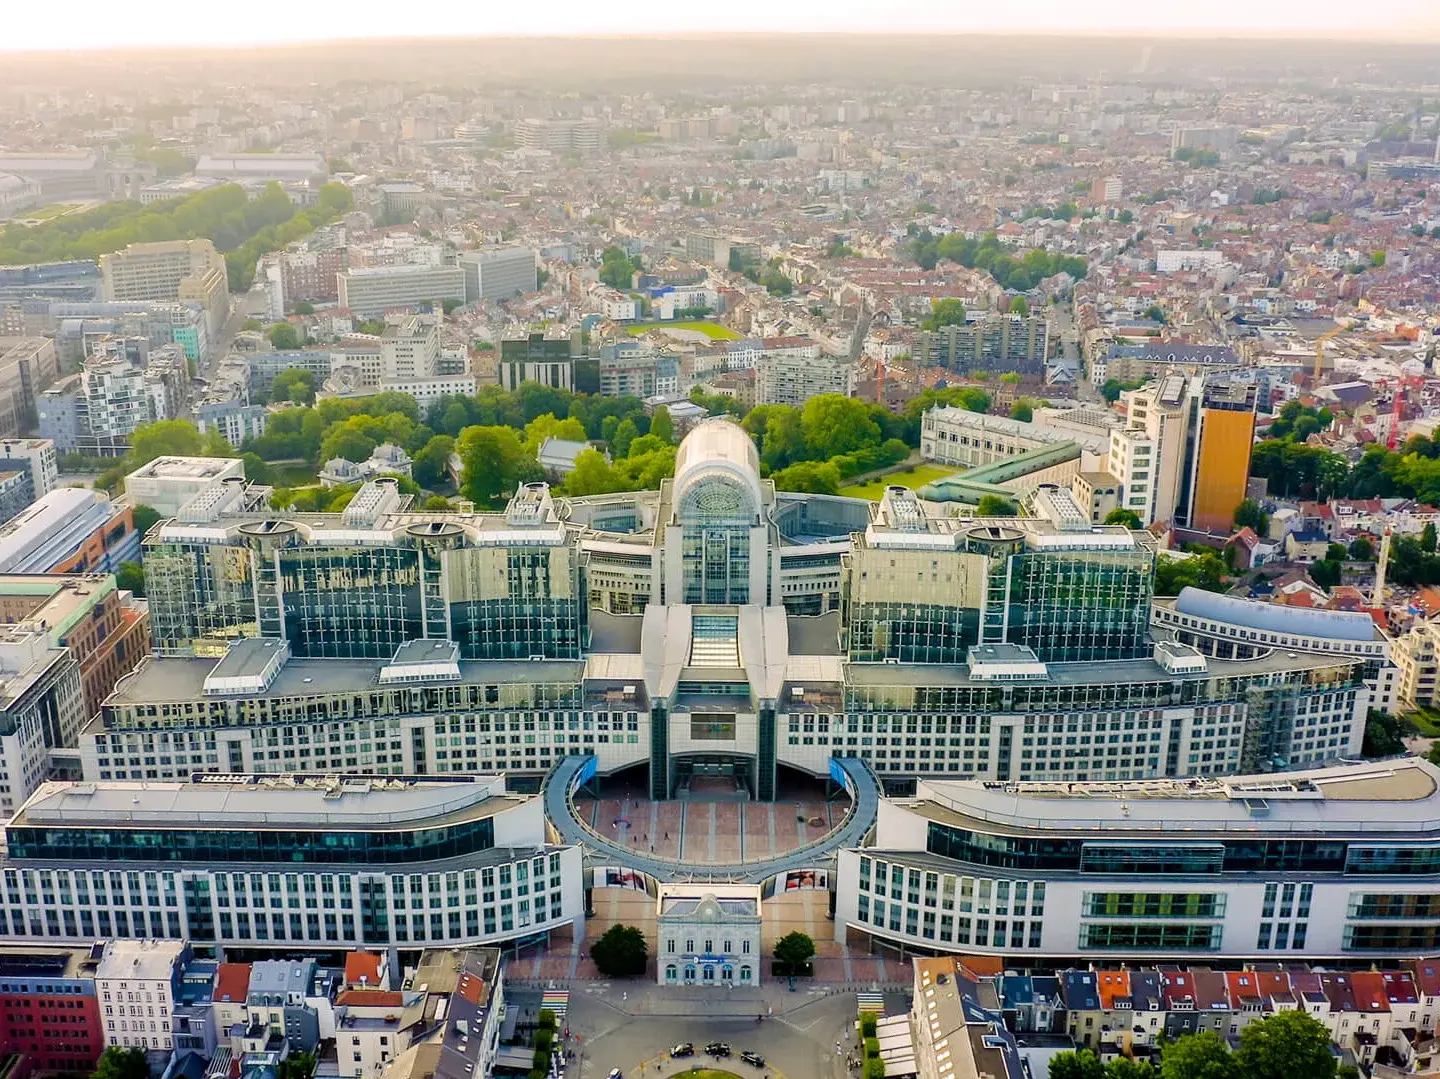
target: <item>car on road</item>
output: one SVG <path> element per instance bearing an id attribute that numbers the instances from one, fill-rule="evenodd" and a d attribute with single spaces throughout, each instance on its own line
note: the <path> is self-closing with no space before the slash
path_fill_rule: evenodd
<path id="1" fill-rule="evenodd" d="M 765 1065 L 765 1057 L 751 1051 L 743 1051 L 740 1055 L 741 1059 L 746 1063 L 757 1068 L 763 1068 Z"/>
<path id="2" fill-rule="evenodd" d="M 720 1042 L 713 1042 L 706 1045 L 705 1050 L 706 1054 L 718 1057 L 729 1057 L 731 1052 L 730 1046 L 726 1043 Z"/>
<path id="3" fill-rule="evenodd" d="M 608 1074 L 607 1079 L 623 1079 L 623 1074 L 621 1070 L 617 1068 L 611 1070 Z"/>
<path id="4" fill-rule="evenodd" d="M 671 1048 L 669 1052 L 670 1057 L 675 1058 L 693 1057 L 695 1051 L 693 1043 L 679 1043 Z"/>

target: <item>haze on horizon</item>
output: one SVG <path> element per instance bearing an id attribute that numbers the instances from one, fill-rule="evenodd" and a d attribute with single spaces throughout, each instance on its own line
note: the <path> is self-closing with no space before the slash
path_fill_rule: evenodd
<path id="1" fill-rule="evenodd" d="M 16 3 L 0 21 L 0 52 L 185 46 L 206 48 L 335 40 L 420 37 L 596 35 L 722 33 L 1130 33 L 1292 36 L 1349 36 L 1411 40 L 1440 38 L 1440 18 L 1433 0 L 1373 0 L 1365 5 L 1327 0 L 1186 0 L 1168 5 L 1146 0 L 1015 0 L 1005 5 L 979 5 L 960 0 L 794 0 L 782 5 L 769 0 L 737 0 L 692 10 L 683 5 L 623 9 L 586 0 L 552 0 L 543 6 L 434 0 L 401 25 L 393 19 L 394 9 L 366 3 L 347 6 L 342 20 L 330 5 L 296 5 L 274 0 L 253 0 L 240 9 L 175 0 L 142 0 L 132 5 L 115 5 L 106 0 L 78 0 L 64 8 L 64 18 L 46 5 Z"/>

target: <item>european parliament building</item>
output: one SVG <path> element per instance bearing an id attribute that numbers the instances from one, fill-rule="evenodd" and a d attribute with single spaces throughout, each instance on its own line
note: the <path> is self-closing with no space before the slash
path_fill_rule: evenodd
<path id="1" fill-rule="evenodd" d="M 649 881 L 694 877 L 697 869 L 620 847 L 580 821 L 571 796 L 591 777 L 628 773 L 658 799 L 685 797 L 696 778 L 734 783 L 738 795 L 773 802 L 787 773 L 832 779 L 852 796 L 846 820 L 820 843 L 759 863 L 699 868 L 710 878 L 768 885 L 798 866 L 829 870 L 840 933 L 850 930 L 938 949 L 961 946 L 958 908 L 945 936 L 920 897 L 952 887 L 990 841 L 964 840 L 957 784 L 1080 791 L 1093 784 L 1208 783 L 1217 777 L 1321 767 L 1359 752 L 1366 707 L 1393 692 L 1387 641 L 1366 616 L 1289 610 L 1186 593 L 1158 604 L 1152 596 L 1155 551 L 1147 533 L 1094 525 L 1063 489 L 1040 487 L 1026 498 L 1027 517 L 978 518 L 891 487 L 880 502 L 774 491 L 744 430 L 724 419 L 694 427 L 660 490 L 563 500 L 541 483 L 521 488 L 500 513 L 420 513 L 385 479 L 367 484 L 341 514 L 272 513 L 237 479 L 202 492 L 144 538 L 154 653 L 121 681 L 79 739 L 83 783 L 43 785 L 6 827 L 0 936 L 79 941 L 101 936 L 179 935 L 218 946 L 412 946 L 527 942 L 580 918 L 588 879 L 610 865 Z M 1101 948 L 1101 929 L 1074 941 L 1035 927 L 1038 875 L 1026 867 L 1030 909 L 1022 929 L 985 927 L 986 946 Z M 874 892 L 882 859 L 915 909 Z M 890 855 L 859 855 L 877 820 Z M 881 794 L 942 808 L 902 810 Z"/>
<path id="2" fill-rule="evenodd" d="M 595 754 L 600 775 L 640 768 L 654 798 L 676 797 L 695 775 L 731 776 L 755 799 L 774 800 L 779 768 L 825 777 L 832 756 L 862 757 L 894 792 L 925 778 L 1102 781 L 1223 774 L 1316 764 L 1355 754 L 1384 653 L 1273 652 L 1222 659 L 1151 625 L 1154 553 L 1147 534 L 1093 525 L 1061 489 L 1041 488 L 1026 518 L 933 517 L 910 491 L 892 487 L 878 505 L 851 499 L 778 493 L 760 476 L 753 444 L 739 426 L 717 419 L 700 424 L 680 446 L 675 477 L 656 491 L 562 500 L 540 484 L 522 487 L 502 513 L 418 513 L 384 480 L 367 485 L 342 514 L 257 514 L 217 496 L 150 530 L 145 554 L 155 654 L 120 683 L 80 742 L 86 780 L 182 780 L 194 773 L 356 771 L 408 776 L 505 772 L 517 790 L 534 784 L 566 755 Z"/>

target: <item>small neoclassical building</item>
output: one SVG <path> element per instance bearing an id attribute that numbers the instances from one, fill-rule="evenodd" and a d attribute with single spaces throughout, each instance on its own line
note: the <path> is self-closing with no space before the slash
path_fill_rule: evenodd
<path id="1" fill-rule="evenodd" d="M 710 883 L 661 884 L 657 901 L 657 981 L 662 985 L 686 984 L 723 988 L 759 985 L 761 973 L 761 894 L 759 885 Z"/>

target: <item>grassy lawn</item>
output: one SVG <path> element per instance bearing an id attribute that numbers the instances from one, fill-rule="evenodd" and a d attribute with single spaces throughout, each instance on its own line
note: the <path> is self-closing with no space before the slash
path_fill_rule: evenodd
<path id="1" fill-rule="evenodd" d="M 275 487 L 298 487 L 314 485 L 318 482 L 318 475 L 316 469 L 304 464 L 297 465 L 281 465 L 271 466 L 275 476 Z"/>
<path id="2" fill-rule="evenodd" d="M 703 334 L 714 340 L 732 340 L 742 338 L 741 334 L 719 324 L 705 320 L 692 321 L 653 322 L 629 326 L 628 333 L 632 336 L 637 336 L 656 328 L 695 331 Z"/>
<path id="3" fill-rule="evenodd" d="M 43 221 L 64 215 L 78 209 L 80 204 L 74 203 L 66 203 L 62 204 L 54 204 L 20 214 L 21 219 Z"/>
<path id="4" fill-rule="evenodd" d="M 956 474 L 960 470 L 946 466 L 923 464 L 914 467 L 912 471 L 902 471 L 889 474 L 868 483 L 843 487 L 837 493 L 843 496 L 861 498 L 873 501 L 880 501 L 886 487 L 899 485 L 913 490 L 944 477 Z"/>
<path id="5" fill-rule="evenodd" d="M 1414 727 L 1416 733 L 1423 737 L 1435 738 L 1440 737 L 1440 714 L 1428 709 L 1421 709 L 1406 713 L 1401 719 L 1401 726 L 1408 724 Z"/>

